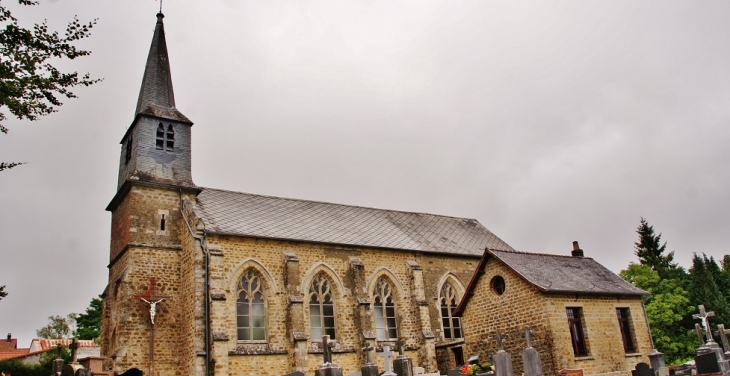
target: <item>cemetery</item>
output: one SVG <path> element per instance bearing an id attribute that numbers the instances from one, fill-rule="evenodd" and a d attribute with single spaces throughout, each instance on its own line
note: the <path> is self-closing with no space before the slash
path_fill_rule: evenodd
<path id="1" fill-rule="evenodd" d="M 506 335 L 498 331 L 484 341 L 496 343 L 497 351 L 491 354 L 486 362 L 478 356 L 471 356 L 465 364 L 449 370 L 444 374 L 437 372 L 426 372 L 423 367 L 415 366 L 413 360 L 404 354 L 405 343 L 399 340 L 397 354 L 388 346 L 383 346 L 382 351 L 378 352 L 371 346 L 366 346 L 361 349 L 366 358 L 359 371 L 347 373 L 333 361 L 332 349 L 337 344 L 326 335 L 322 339 L 323 348 L 321 364 L 313 372 L 314 376 L 484 376 L 539 376 L 554 375 L 579 376 L 591 374 L 579 368 L 559 370 L 555 373 L 545 373 L 542 366 L 541 355 L 532 345 L 532 339 L 535 333 L 531 328 L 525 326 L 520 339 L 524 347 L 520 354 L 511 354 L 504 350 L 504 340 Z M 649 363 L 639 362 L 628 372 L 617 371 L 613 373 L 635 376 L 686 376 L 693 375 L 730 376 L 730 343 L 727 336 L 730 332 L 721 324 L 716 325 L 717 330 L 712 329 L 711 319 L 715 313 L 706 311 L 704 306 L 700 305 L 693 317 L 700 321 L 696 325 L 698 344 L 693 363 L 685 364 L 675 367 L 666 367 L 662 354 L 654 349 L 648 355 Z M 74 340 L 69 347 L 72 352 L 71 362 L 67 364 L 59 356 L 53 363 L 53 372 L 51 376 L 74 376 L 111 375 L 102 371 L 102 358 L 86 359 L 77 360 L 78 341 Z M 136 367 L 118 375 L 127 376 L 141 376 L 145 373 Z M 308 374 L 299 371 L 281 375 L 284 376 L 303 376 Z M 374 356 L 381 358 L 383 366 L 381 370 L 375 361 Z M 715 335 L 721 339 L 722 347 L 715 339 Z M 517 359 L 517 368 L 512 360 Z"/>

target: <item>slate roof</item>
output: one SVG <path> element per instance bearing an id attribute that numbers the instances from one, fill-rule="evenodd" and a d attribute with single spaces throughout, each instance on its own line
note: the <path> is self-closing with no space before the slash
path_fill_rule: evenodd
<path id="1" fill-rule="evenodd" d="M 571 293 L 601 295 L 643 296 L 649 293 L 630 284 L 591 258 L 548 254 L 520 252 L 511 250 L 486 249 L 468 286 L 464 296 L 454 313 L 456 315 L 462 314 L 471 296 L 475 295 L 475 289 L 486 265 L 492 259 L 501 261 L 504 265 L 512 270 L 538 289 L 546 293 Z"/>
<path id="2" fill-rule="evenodd" d="M 165 37 L 163 20 L 164 16 L 162 13 L 157 13 L 157 20 L 148 56 L 138 99 L 135 115 L 142 114 L 171 119 L 192 124 L 192 122 L 175 108 L 175 101 L 168 54 Z"/>
<path id="3" fill-rule="evenodd" d="M 645 295 L 649 293 L 630 284 L 591 258 L 587 257 L 579 257 L 545 254 L 495 250 L 487 250 L 490 254 L 501 261 L 529 282 L 542 291 L 556 293 L 562 292 L 577 293 L 623 295 Z"/>
<path id="4" fill-rule="evenodd" d="M 204 188 L 197 198 L 196 214 L 203 219 L 207 233 L 348 245 L 476 256 L 481 255 L 484 248 L 488 247 L 512 250 L 512 248 L 474 219 L 460 218 L 420 213 L 403 212 L 304 200 L 291 199 Z"/>

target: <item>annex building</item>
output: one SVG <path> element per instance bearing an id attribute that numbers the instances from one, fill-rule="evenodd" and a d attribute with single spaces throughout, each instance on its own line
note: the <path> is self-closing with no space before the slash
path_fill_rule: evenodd
<path id="1" fill-rule="evenodd" d="M 404 212 L 250 194 L 203 187 L 194 184 L 191 169 L 191 121 L 176 108 L 162 18 L 159 13 L 133 121 L 121 141 L 118 190 L 106 209 L 112 213 L 109 280 L 103 296 L 102 355 L 109 357 L 104 370 L 119 373 L 136 367 L 148 375 L 282 375 L 296 370 L 312 374 L 322 361 L 322 335 L 329 335 L 335 342 L 333 360 L 348 373 L 358 371 L 368 356 L 361 350 L 370 344 L 375 352 L 401 341 L 415 364 L 433 373 L 458 365 L 474 351 L 482 351 L 471 333 L 486 334 L 482 320 L 470 320 L 470 307 L 478 305 L 484 278 L 472 283 L 470 305 L 456 312 L 475 271 L 485 273 L 484 249 L 499 250 L 498 255 L 515 253 L 511 247 L 474 219 Z M 643 312 L 632 303 L 630 319 L 635 333 L 646 332 Z M 615 311 L 602 312 L 606 326 L 600 333 L 620 330 Z M 563 315 L 564 331 L 553 335 L 554 341 L 571 340 L 567 317 Z M 635 336 L 637 351 L 648 352 L 647 336 Z M 510 292 L 513 273 L 503 275 Z M 568 344 L 559 348 L 575 360 Z M 526 315 L 546 313 L 517 310 Z M 530 290 L 529 280 L 518 285 Z M 621 299 L 613 290 L 609 299 Z M 634 290 L 628 295 L 635 297 L 642 293 Z M 554 321 L 561 321 L 557 308 Z M 587 301 L 582 312 L 589 311 Z"/>

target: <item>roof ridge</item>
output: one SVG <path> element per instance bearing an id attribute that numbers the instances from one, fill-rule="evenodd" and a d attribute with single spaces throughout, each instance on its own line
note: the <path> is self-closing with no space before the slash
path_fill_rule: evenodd
<path id="1" fill-rule="evenodd" d="M 243 192 L 234 191 L 225 189 L 213 188 L 198 186 L 204 190 L 210 190 L 226 192 L 230 193 L 247 195 L 270 198 L 294 201 L 315 203 L 339 206 L 374 210 L 386 212 L 426 215 L 443 218 L 447 218 L 471 220 L 475 221 L 481 225 L 481 223 L 475 218 L 462 217 L 422 212 L 417 212 L 401 210 L 387 209 L 366 206 L 345 204 L 324 201 L 293 198 L 284 197 Z"/>
<path id="2" fill-rule="evenodd" d="M 514 250 L 505 250 L 493 248 L 488 248 L 489 251 L 493 251 L 510 253 L 514 253 L 532 255 L 545 256 L 562 258 L 579 259 L 586 259 L 595 260 L 591 257 L 576 257 L 569 255 L 552 254 L 544 253 L 530 252 Z"/>

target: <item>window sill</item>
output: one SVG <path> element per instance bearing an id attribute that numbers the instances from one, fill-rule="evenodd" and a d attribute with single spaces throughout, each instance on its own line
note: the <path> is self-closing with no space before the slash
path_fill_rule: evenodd
<path id="1" fill-rule="evenodd" d="M 581 361 L 594 360 L 596 359 L 592 356 L 580 356 L 575 358 L 575 361 Z"/>
<path id="2" fill-rule="evenodd" d="M 638 353 L 627 353 L 626 352 L 625 357 L 640 357 L 644 354 Z"/>

